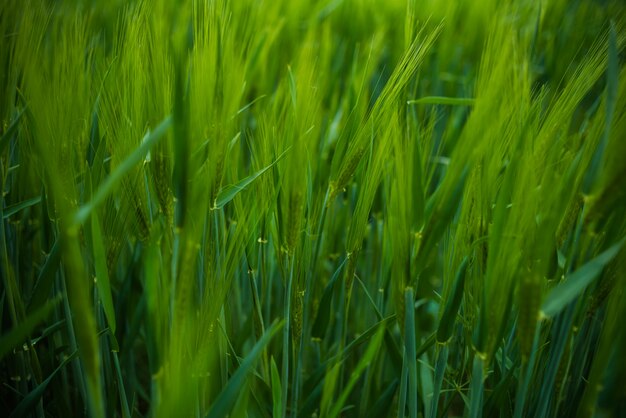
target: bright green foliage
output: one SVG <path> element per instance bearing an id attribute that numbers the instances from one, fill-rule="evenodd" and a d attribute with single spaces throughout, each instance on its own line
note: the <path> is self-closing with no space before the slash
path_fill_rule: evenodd
<path id="1" fill-rule="evenodd" d="M 5 0 L 0 3 L 0 371 L 0 410 L 11 416 L 210 417 L 620 417 L 626 410 L 626 303 L 626 140 L 626 6 L 622 0 L 423 0 L 177 0 Z"/>

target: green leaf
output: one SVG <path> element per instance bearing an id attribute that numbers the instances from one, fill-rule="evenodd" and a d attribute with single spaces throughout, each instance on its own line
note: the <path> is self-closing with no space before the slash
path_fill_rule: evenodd
<path id="1" fill-rule="evenodd" d="M 172 124 L 172 119 L 169 115 L 158 125 L 154 131 L 146 133 L 140 146 L 134 151 L 118 166 L 106 178 L 93 196 L 91 200 L 79 208 L 74 217 L 74 222 L 75 226 L 82 225 L 90 215 L 92 211 L 102 203 L 110 193 L 112 193 L 126 174 L 147 155 L 151 148 L 159 142 Z"/>
<path id="2" fill-rule="evenodd" d="M 0 359 L 4 358 L 12 350 L 25 342 L 29 335 L 35 328 L 40 323 L 45 320 L 59 300 L 58 297 L 50 302 L 38 309 L 30 315 L 25 318 L 20 324 L 14 327 L 7 333 L 3 335 L 0 341 Z"/>
<path id="3" fill-rule="evenodd" d="M 276 160 L 264 168 L 241 180 L 236 183 L 226 186 L 220 190 L 215 200 L 213 209 L 218 209 L 224 207 L 228 203 L 255 180 L 281 160 L 289 150 L 288 149 L 280 155 Z"/>
<path id="4" fill-rule="evenodd" d="M 451 294 L 449 296 L 442 315 L 437 332 L 437 342 L 442 343 L 446 342 L 451 338 L 454 325 L 462 300 L 465 278 L 468 265 L 468 258 L 465 257 L 458 270 L 455 278 Z"/>
<path id="5" fill-rule="evenodd" d="M 282 413 L 281 406 L 282 408 L 281 391 L 281 383 L 279 373 L 275 362 L 273 356 L 271 358 L 271 387 L 272 391 L 273 411 L 273 418 L 278 418 L 282 417 Z"/>
<path id="6" fill-rule="evenodd" d="M 206 417 L 211 418 L 226 417 L 234 405 L 243 387 L 244 382 L 247 375 L 257 358 L 265 347 L 284 325 L 284 321 L 273 324 L 255 345 L 236 371 L 228 381 L 226 385 L 215 401 Z"/>
<path id="7" fill-rule="evenodd" d="M 28 311 L 30 312 L 42 306 L 48 298 L 53 287 L 56 274 L 60 264 L 61 256 L 59 239 L 57 239 L 54 244 L 38 276 L 28 307 Z"/>
<path id="8" fill-rule="evenodd" d="M 36 197 L 32 198 L 16 204 L 9 206 L 4 209 L 3 219 L 7 219 L 14 215 L 22 210 L 35 205 L 41 202 L 41 195 Z"/>
<path id="9" fill-rule="evenodd" d="M 477 418 L 482 416 L 484 388 L 483 375 L 483 367 L 484 361 L 477 353 L 474 357 L 471 381 L 470 386 L 470 409 L 469 418 Z"/>
<path id="10" fill-rule="evenodd" d="M 575 300 L 596 277 L 601 273 L 604 268 L 619 252 L 626 239 L 624 238 L 574 272 L 561 283 L 551 290 L 543 304 L 541 310 L 542 317 L 553 317 L 559 313 L 570 303 Z"/>
<path id="11" fill-rule="evenodd" d="M 405 363 L 403 367 L 407 368 L 408 382 L 408 392 L 409 418 L 417 418 L 417 404 L 418 396 L 417 369 L 416 346 L 415 323 L 415 305 L 413 289 L 409 287 L 405 291 Z"/>
<path id="12" fill-rule="evenodd" d="M 366 418 L 376 418 L 384 416 L 387 416 L 389 411 L 391 407 L 391 404 L 398 388 L 399 381 L 395 378 L 389 385 L 382 393 L 381 395 L 368 412 Z"/>
<path id="13" fill-rule="evenodd" d="M 381 326 L 376 333 L 369 345 L 366 351 L 360 359 L 357 365 L 350 375 L 350 379 L 338 399 L 333 406 L 328 416 L 330 418 L 336 418 L 340 413 L 350 393 L 353 389 L 361 375 L 373 360 L 381 344 L 384 335 L 385 327 Z"/>
<path id="14" fill-rule="evenodd" d="M 98 290 L 98 294 L 104 310 L 107 320 L 109 326 L 114 336 L 116 329 L 116 321 L 109 276 L 107 267 L 106 256 L 98 217 L 95 211 L 91 218 L 91 222 L 92 242 L 94 255 L 96 278 L 96 282 Z"/>
<path id="15" fill-rule="evenodd" d="M 315 321 L 312 328 L 311 337 L 314 338 L 322 339 L 325 335 L 330 317 L 332 297 L 334 293 L 335 284 L 347 259 L 346 257 L 342 262 L 333 275 L 325 287 L 319 306 Z"/>
<path id="16" fill-rule="evenodd" d="M 26 108 L 22 110 L 17 115 L 11 124 L 4 133 L 0 139 L 0 153 L 2 153 L 8 145 L 11 138 L 19 126 L 19 122 L 26 110 Z"/>
<path id="17" fill-rule="evenodd" d="M 437 354 L 434 373 L 433 392 L 430 404 L 429 413 L 429 418 L 437 418 L 437 413 L 440 394 L 447 364 L 449 348 L 447 344 L 443 344 L 438 351 L 437 349 Z"/>
<path id="18" fill-rule="evenodd" d="M 74 351 L 70 356 L 66 357 L 58 367 L 41 383 L 32 391 L 26 395 L 9 416 L 9 418 L 18 418 L 28 416 L 37 403 L 42 397 L 47 387 L 58 372 L 78 355 L 78 351 Z"/>

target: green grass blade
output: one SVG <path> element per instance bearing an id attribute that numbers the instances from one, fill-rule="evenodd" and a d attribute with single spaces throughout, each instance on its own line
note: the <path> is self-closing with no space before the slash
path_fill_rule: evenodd
<path id="1" fill-rule="evenodd" d="M 91 230 L 94 261 L 95 261 L 96 282 L 98 290 L 98 294 L 104 310 L 108 324 L 114 336 L 116 329 L 115 307 L 114 308 L 106 257 L 106 252 L 104 247 L 102 235 L 100 227 L 99 218 L 96 211 L 92 213 L 91 220 Z"/>
<path id="2" fill-rule="evenodd" d="M 281 395 L 282 391 L 279 373 L 275 362 L 273 356 L 271 359 L 271 385 L 272 393 L 273 409 L 272 407 L 273 418 L 278 418 L 282 417 L 282 404 Z"/>
<path id="3" fill-rule="evenodd" d="M 257 342 L 238 368 L 228 381 L 226 385 L 216 399 L 206 417 L 211 418 L 225 417 L 233 407 L 244 385 L 246 376 L 265 347 L 284 325 L 284 320 L 273 324 L 266 332 L 261 339 Z"/>
<path id="4" fill-rule="evenodd" d="M 398 389 L 399 382 L 397 378 L 390 383 L 384 391 L 382 391 L 381 395 L 374 404 L 370 410 L 369 408 L 366 418 L 376 418 L 384 416 L 388 416 L 391 408 L 393 399 Z"/>
<path id="5" fill-rule="evenodd" d="M 0 139 L 0 155 L 8 145 L 10 140 L 16 131 L 19 125 L 20 120 L 26 111 L 26 108 L 20 111 L 12 122 L 10 126 L 5 131 Z"/>
<path id="6" fill-rule="evenodd" d="M 107 196 L 113 192 L 127 173 L 147 155 L 150 150 L 158 143 L 167 132 L 172 123 L 172 118 L 168 115 L 152 132 L 148 132 L 144 137 L 140 146 L 134 151 L 118 166 L 113 170 L 100 186 L 90 201 L 79 208 L 74 217 L 74 225 L 81 225 L 85 222 L 95 208 L 102 204 Z"/>
<path id="7" fill-rule="evenodd" d="M 408 402 L 410 418 L 417 418 L 418 408 L 417 404 L 418 396 L 416 345 L 415 324 L 415 306 L 413 289 L 408 287 L 405 291 L 405 328 L 404 332 L 405 346 L 405 363 L 403 367 L 407 367 L 408 383 L 407 389 L 408 393 L 407 397 Z"/>
<path id="8" fill-rule="evenodd" d="M 27 208 L 35 205 L 41 203 L 41 196 L 37 196 L 39 197 L 32 198 L 10 206 L 4 209 L 3 218 L 6 220 L 17 213 Z"/>
<path id="9" fill-rule="evenodd" d="M 469 262 L 467 256 L 462 262 L 455 277 L 453 287 L 444 309 L 437 332 L 437 342 L 444 343 L 450 339 L 452 335 L 457 314 L 458 314 L 462 300 L 466 273 Z"/>
<path id="10" fill-rule="evenodd" d="M 435 365 L 433 388 L 433 392 L 428 416 L 431 418 L 437 418 L 439 398 L 447 365 L 449 349 L 447 344 L 443 344 L 438 350 Z"/>
<path id="11" fill-rule="evenodd" d="M 346 257 L 336 270 L 324 289 L 317 313 L 311 333 L 312 338 L 322 339 L 327 331 L 328 323 L 330 319 L 331 305 L 335 287 L 337 280 L 347 259 Z"/>
<path id="12" fill-rule="evenodd" d="M 9 416 L 9 418 L 19 418 L 28 416 L 33 413 L 33 409 L 35 408 L 37 403 L 43 396 L 48 386 L 55 376 L 71 361 L 78 356 L 78 352 L 76 351 L 69 356 L 65 357 L 61 364 L 41 383 L 34 389 L 26 395 Z"/>
<path id="13" fill-rule="evenodd" d="M 563 310 L 567 305 L 576 299 L 597 276 L 601 273 L 604 268 L 619 252 L 626 239 L 621 240 L 581 267 L 569 276 L 561 283 L 551 290 L 543 304 L 541 310 L 542 317 L 553 317 Z"/>
<path id="14" fill-rule="evenodd" d="M 246 189 L 247 187 L 264 173 L 280 161 L 286 154 L 289 150 L 286 150 L 272 163 L 260 170 L 240 180 L 236 183 L 223 187 L 218 194 L 214 203 L 213 209 L 218 209 L 223 207 L 238 195 L 242 191 Z"/>
<path id="15" fill-rule="evenodd" d="M 381 326 L 376 333 L 365 352 L 351 374 L 348 382 L 345 386 L 341 394 L 329 412 L 328 418 L 334 418 L 338 417 L 348 397 L 362 374 L 373 360 L 381 344 L 385 328 Z"/>
<path id="16" fill-rule="evenodd" d="M 49 296 L 54 284 L 54 280 L 61 261 L 60 243 L 57 238 L 41 270 L 37 280 L 30 300 L 28 306 L 28 311 L 30 312 L 41 307 L 45 303 Z"/>
<path id="17" fill-rule="evenodd" d="M 4 358 L 10 351 L 17 347 L 21 347 L 28 337 L 30 333 L 34 330 L 37 325 L 46 319 L 60 299 L 57 298 L 41 307 L 36 310 L 28 316 L 19 325 L 14 327 L 8 332 L 3 335 L 0 341 L 0 359 Z"/>
<path id="18" fill-rule="evenodd" d="M 482 417 L 482 413 L 484 390 L 483 372 L 484 370 L 484 361 L 479 355 L 475 355 L 474 358 L 470 388 L 470 403 L 469 418 L 477 418 Z"/>

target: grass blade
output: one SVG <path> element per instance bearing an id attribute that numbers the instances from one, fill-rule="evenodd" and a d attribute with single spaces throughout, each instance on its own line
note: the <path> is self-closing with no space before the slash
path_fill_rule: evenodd
<path id="1" fill-rule="evenodd" d="M 109 175 L 100 186 L 90 201 L 79 208 L 74 217 L 74 225 L 81 225 L 85 222 L 95 208 L 102 204 L 107 196 L 113 192 L 127 173 L 147 155 L 151 148 L 157 144 L 167 132 L 172 123 L 172 119 L 169 115 L 157 126 L 153 132 L 149 132 L 145 135 L 141 145 L 134 151 L 118 166 Z"/>
<path id="2" fill-rule="evenodd" d="M 19 125 L 19 123 L 26 110 L 26 108 L 20 111 L 15 118 L 9 127 L 5 131 L 0 139 L 0 155 L 8 145 L 10 140 L 16 131 Z"/>
<path id="3" fill-rule="evenodd" d="M 405 342 L 405 363 L 403 367 L 407 368 L 408 382 L 407 390 L 408 390 L 407 399 L 408 397 L 409 415 L 410 418 L 417 418 L 417 402 L 418 398 L 417 375 L 416 341 L 415 330 L 415 306 L 413 289 L 409 287 L 405 291 L 405 328 L 404 332 Z"/>
<path id="4" fill-rule="evenodd" d="M 10 351 L 17 347 L 20 347 L 39 323 L 46 319 L 56 304 L 58 303 L 59 299 L 57 298 L 34 311 L 33 313 L 26 317 L 24 321 L 17 326 L 13 327 L 9 332 L 3 335 L 0 341 L 0 359 L 4 358 Z"/>
<path id="5" fill-rule="evenodd" d="M 604 268 L 617 254 L 626 240 L 626 238 L 618 242 L 567 277 L 565 281 L 561 283 L 551 290 L 543 304 L 541 310 L 541 315 L 548 318 L 553 317 L 563 310 L 567 305 L 576 299 L 597 276 L 601 273 Z"/>
<path id="6" fill-rule="evenodd" d="M 61 261 L 60 244 L 57 238 L 41 270 L 34 287 L 30 301 L 28 305 L 28 311 L 31 312 L 42 306 L 48 298 L 52 290 L 54 284 L 54 280 Z"/>
<path id="7" fill-rule="evenodd" d="M 244 178 L 236 183 L 226 186 L 220 190 L 213 205 L 213 209 L 218 209 L 223 207 L 238 195 L 242 191 L 259 177 L 282 159 L 288 151 L 287 149 L 272 163 L 260 170 Z"/>
<path id="8" fill-rule="evenodd" d="M 205 416 L 208 418 L 215 418 L 227 416 L 227 415 L 234 405 L 243 387 L 245 378 L 255 362 L 262 352 L 265 347 L 284 325 L 283 321 L 273 324 L 266 332 L 263 336 L 255 345 L 229 380 L 211 407 L 210 412 Z"/>
<path id="9" fill-rule="evenodd" d="M 356 384 L 361 375 L 373 360 L 381 344 L 385 328 L 381 326 L 376 333 L 363 356 L 362 356 L 354 370 L 351 374 L 348 382 L 345 386 L 339 398 L 332 407 L 328 416 L 330 418 L 334 418 L 338 417 L 350 393 Z"/>
<path id="10" fill-rule="evenodd" d="M 455 278 L 451 294 L 448 299 L 441 318 L 437 332 L 437 342 L 441 343 L 445 343 L 452 337 L 453 329 L 462 300 L 466 272 L 468 265 L 468 258 L 466 257 L 460 265 Z"/>
<path id="11" fill-rule="evenodd" d="M 4 209 L 3 217 L 5 220 L 9 218 L 22 210 L 35 205 L 41 202 L 41 196 L 37 196 L 37 197 L 29 199 L 19 203 L 10 206 Z"/>
<path id="12" fill-rule="evenodd" d="M 99 222 L 99 217 L 95 211 L 91 217 L 91 231 L 94 256 L 96 277 L 95 279 L 98 290 L 98 294 L 104 310 L 107 320 L 109 326 L 113 335 L 115 334 L 116 326 L 115 310 L 112 297 L 111 288 L 106 258 L 106 254 Z"/>
<path id="13" fill-rule="evenodd" d="M 273 413 L 273 418 L 278 418 L 282 417 L 282 404 L 281 395 L 282 391 L 279 373 L 275 362 L 273 356 L 271 359 L 271 380 Z"/>
<path id="14" fill-rule="evenodd" d="M 62 362 L 48 377 L 33 390 L 26 395 L 9 416 L 9 418 L 18 418 L 27 416 L 35 407 L 37 403 L 43 396 L 45 391 L 52 380 L 68 363 L 78 356 L 78 352 L 76 351 L 65 358 Z"/>

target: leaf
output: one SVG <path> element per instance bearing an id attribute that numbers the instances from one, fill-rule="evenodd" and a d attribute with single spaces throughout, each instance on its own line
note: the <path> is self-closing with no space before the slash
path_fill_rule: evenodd
<path id="1" fill-rule="evenodd" d="M 3 335 L 0 341 L 0 360 L 13 349 L 24 343 L 24 342 L 39 323 L 45 320 L 59 300 L 58 297 L 29 315 L 19 324 Z"/>
<path id="2" fill-rule="evenodd" d="M 418 104 L 430 104 L 441 105 L 464 106 L 473 106 L 475 103 L 475 99 L 471 98 L 456 98 L 452 97 L 432 96 L 429 96 L 421 98 L 407 101 L 407 105 Z"/>
<path id="3" fill-rule="evenodd" d="M 261 175 L 272 167 L 284 157 L 289 150 L 289 148 L 284 152 L 273 162 L 264 168 L 241 180 L 236 183 L 226 186 L 220 190 L 215 200 L 213 209 L 220 209 L 228 203 L 249 185 Z"/>
<path id="4" fill-rule="evenodd" d="M 366 418 L 376 418 L 386 416 L 391 408 L 391 404 L 397 390 L 399 382 L 398 379 L 394 379 L 389 385 L 382 393 L 381 395 L 368 412 Z"/>
<path id="5" fill-rule="evenodd" d="M 574 272 L 561 283 L 551 290 L 543 304 L 541 310 L 541 316 L 546 317 L 553 317 L 559 313 L 570 303 L 577 298 L 594 279 L 601 273 L 603 269 L 619 252 L 626 239 L 624 238 Z"/>
<path id="6" fill-rule="evenodd" d="M 94 212 L 91 221 L 92 243 L 93 247 L 96 277 L 96 282 L 98 290 L 98 294 L 106 316 L 108 325 L 111 329 L 111 332 L 114 336 L 116 329 L 116 321 L 108 271 L 105 251 L 98 217 L 96 212 Z"/>
<path id="7" fill-rule="evenodd" d="M 74 351 L 70 356 L 66 357 L 58 367 L 41 383 L 34 389 L 26 395 L 9 416 L 9 418 L 15 418 L 24 417 L 28 415 L 42 397 L 47 387 L 57 373 L 78 355 L 78 351 Z"/>
<path id="8" fill-rule="evenodd" d="M 462 301 L 465 278 L 468 265 L 468 259 L 465 257 L 458 270 L 455 278 L 451 294 L 450 294 L 444 309 L 437 332 L 437 342 L 442 343 L 446 342 L 451 338 L 455 321 Z"/>
<path id="9" fill-rule="evenodd" d="M 477 418 L 482 416 L 484 387 L 483 376 L 483 367 L 484 361 L 477 353 L 474 357 L 471 381 L 470 385 L 470 409 L 469 418 Z"/>
<path id="10" fill-rule="evenodd" d="M 22 210 L 35 205 L 41 202 L 41 195 L 36 197 L 32 198 L 16 204 L 9 206 L 4 209 L 3 219 L 7 219 L 14 215 Z"/>
<path id="11" fill-rule="evenodd" d="M 21 118 L 24 114 L 27 108 L 25 108 L 19 112 L 11 124 L 4 133 L 0 139 L 0 152 L 1 154 L 8 145 L 11 138 L 19 126 L 19 122 Z"/>
<path id="12" fill-rule="evenodd" d="M 211 418 L 225 417 L 230 412 L 236 401 L 243 386 L 244 380 L 255 361 L 265 347 L 284 325 L 284 320 L 273 324 L 255 345 L 236 371 L 228 381 L 226 385 L 215 401 L 206 417 Z"/>
<path id="13" fill-rule="evenodd" d="M 311 335 L 312 338 L 317 338 L 322 339 L 326 332 L 330 316 L 332 296 L 333 296 L 335 285 L 342 269 L 347 259 L 346 257 L 342 262 L 337 269 L 327 284 L 323 292 L 322 298 L 321 298 L 316 318 L 312 328 Z"/>
<path id="14" fill-rule="evenodd" d="M 31 298 L 28 307 L 28 311 L 30 312 L 42 306 L 48 298 L 53 287 L 56 273 L 60 264 L 61 257 L 59 240 L 57 238 L 40 272 L 33 290 Z"/>
<path id="15" fill-rule="evenodd" d="M 273 418 L 282 418 L 282 413 L 281 406 L 282 408 L 281 391 L 281 383 L 279 373 L 275 362 L 273 356 L 271 358 L 271 387 L 272 391 L 273 411 Z"/>
<path id="16" fill-rule="evenodd" d="M 403 367 L 407 368 L 408 382 L 408 390 L 409 418 L 417 418 L 417 395 L 418 391 L 417 374 L 416 349 L 415 320 L 415 306 L 413 289 L 409 287 L 405 291 L 405 363 Z"/>
<path id="17" fill-rule="evenodd" d="M 429 418 L 437 418 L 437 413 L 440 394 L 447 364 L 449 348 L 447 344 L 443 344 L 437 352 L 434 374 L 433 392 L 430 405 L 429 414 Z"/>
<path id="18" fill-rule="evenodd" d="M 382 341 L 384 334 L 385 327 L 381 326 L 376 333 L 369 345 L 367 349 L 350 375 L 350 379 L 338 399 L 333 406 L 329 414 L 329 418 L 336 418 L 340 413 L 350 393 L 356 384 L 362 374 L 372 361 L 378 350 Z"/>
<path id="19" fill-rule="evenodd" d="M 74 217 L 74 226 L 82 225 L 90 215 L 93 210 L 104 201 L 109 194 L 113 192 L 125 175 L 138 163 L 146 156 L 152 147 L 158 143 L 168 130 L 172 123 L 172 119 L 169 115 L 157 126 L 153 132 L 148 132 L 144 137 L 140 146 L 134 151 L 118 166 L 106 178 L 93 196 L 91 200 L 79 208 Z"/>

